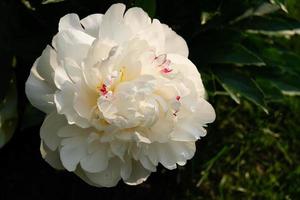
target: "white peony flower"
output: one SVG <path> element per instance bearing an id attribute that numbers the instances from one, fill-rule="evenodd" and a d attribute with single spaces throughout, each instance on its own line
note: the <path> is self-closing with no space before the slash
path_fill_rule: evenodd
<path id="1" fill-rule="evenodd" d="M 207 134 L 203 126 L 214 121 L 215 117 L 214 109 L 204 98 L 204 89 L 199 72 L 192 62 L 188 58 L 188 48 L 186 42 L 165 24 L 161 24 L 157 19 L 151 20 L 141 8 L 130 8 L 124 15 L 125 5 L 121 4 L 113 4 L 105 14 L 93 14 L 81 20 L 76 14 L 69 14 L 60 19 L 59 26 L 59 32 L 53 37 L 52 46 L 47 46 L 40 57 L 35 61 L 26 84 L 26 94 L 33 105 L 47 114 L 40 131 L 42 156 L 53 167 L 59 169 L 65 169 L 76 174 L 89 184 L 100 187 L 108 187 L 115 186 L 121 178 L 125 183 L 134 185 L 142 183 L 156 168 L 159 163 L 168 169 L 175 169 L 177 165 L 185 165 L 186 161 L 192 158 L 195 152 L 195 141 Z"/>

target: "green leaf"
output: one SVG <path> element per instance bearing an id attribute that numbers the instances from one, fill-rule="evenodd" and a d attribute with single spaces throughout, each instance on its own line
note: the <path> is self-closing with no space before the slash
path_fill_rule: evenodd
<path id="1" fill-rule="evenodd" d="M 15 82 L 15 78 L 13 78 L 10 83 L 6 94 L 4 98 L 0 103 L 0 148 L 2 147 L 9 141 L 13 134 L 16 128 L 18 118 L 17 107 L 17 94 Z"/>
<path id="2" fill-rule="evenodd" d="M 264 94 L 265 98 L 266 101 L 271 102 L 278 101 L 282 101 L 284 100 L 284 96 L 280 89 L 271 81 L 264 79 L 256 79 L 256 82 L 262 90 Z"/>
<path id="3" fill-rule="evenodd" d="M 42 4 L 46 4 L 55 3 L 63 2 L 65 0 L 43 0 L 42 3 Z"/>
<path id="4" fill-rule="evenodd" d="M 27 9 L 34 11 L 36 10 L 36 8 L 32 6 L 30 1 L 26 0 L 21 0 L 21 2 L 25 5 Z"/>
<path id="5" fill-rule="evenodd" d="M 226 91 L 228 92 L 232 99 L 238 103 L 240 103 L 240 98 L 243 97 L 251 101 L 257 105 L 263 110 L 267 113 L 269 113 L 268 112 L 264 98 L 264 95 L 261 90 L 255 82 L 255 81 L 250 78 L 244 74 L 236 70 L 235 68 L 231 67 L 219 67 L 213 69 L 214 74 L 217 76 L 217 79 Z"/>
<path id="6" fill-rule="evenodd" d="M 299 96 L 300 94 L 300 77 L 298 76 L 290 75 L 286 75 L 284 76 L 276 79 L 272 79 L 272 83 L 273 83 L 284 93 L 282 94 L 293 96 Z"/>
<path id="7" fill-rule="evenodd" d="M 251 71 L 254 77 L 255 75 L 256 79 L 267 81 L 271 84 L 275 86 L 285 95 L 295 96 L 295 95 L 299 96 L 300 94 L 300 76 L 284 72 L 282 72 L 275 67 L 267 67 L 269 68 L 262 69 L 262 68 Z"/>
<path id="8" fill-rule="evenodd" d="M 276 5 L 280 6 L 280 7 L 283 11 L 288 12 L 286 6 L 285 5 L 285 1 L 287 0 L 271 0 L 269 1 L 273 4 L 277 4 Z"/>
<path id="9" fill-rule="evenodd" d="M 135 6 L 143 8 L 148 14 L 152 19 L 155 16 L 156 12 L 156 0 L 135 0 L 134 3 Z"/>
<path id="10" fill-rule="evenodd" d="M 286 0 L 285 4 L 287 9 L 290 16 L 298 20 L 300 20 L 300 7 L 299 0 Z"/>
<path id="11" fill-rule="evenodd" d="M 240 21 L 238 24 L 240 27 L 248 31 L 248 32 L 255 33 L 271 35 L 282 35 L 287 36 L 291 35 L 300 34 L 300 22 L 297 21 L 289 18 L 281 17 L 279 18 L 277 17 L 254 16 L 250 18 L 249 19 Z"/>
<path id="12" fill-rule="evenodd" d="M 239 44 L 235 44 L 231 46 L 221 47 L 220 49 L 216 49 L 215 53 L 210 60 L 211 63 L 217 63 L 232 64 L 240 66 L 247 65 L 254 65 L 261 66 L 265 65 L 265 64 L 262 59 L 261 59 L 247 48 Z"/>
<path id="13" fill-rule="evenodd" d="M 299 75 L 300 73 L 300 66 L 299 68 L 300 62 L 300 56 L 292 52 L 288 51 L 281 50 L 278 48 L 264 48 L 266 49 L 262 49 L 261 54 L 262 57 L 268 65 L 275 66 L 279 67 L 283 72 L 287 72 L 291 74 Z"/>
<path id="14" fill-rule="evenodd" d="M 278 5 L 264 2 L 264 3 L 255 8 L 250 8 L 243 13 L 243 14 L 232 21 L 229 23 L 233 24 L 247 18 L 254 16 L 262 16 L 267 15 L 271 13 L 276 12 L 276 11 L 281 8 Z"/>

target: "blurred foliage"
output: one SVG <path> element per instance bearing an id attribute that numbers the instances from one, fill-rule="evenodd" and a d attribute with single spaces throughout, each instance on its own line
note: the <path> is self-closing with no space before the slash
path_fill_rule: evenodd
<path id="1" fill-rule="evenodd" d="M 158 196 L 175 199 L 297 199 L 300 195 L 299 187 L 300 183 L 299 133 L 300 126 L 297 122 L 300 111 L 299 97 L 300 91 L 300 0 L 163 0 L 100 0 L 0 0 L 0 14 L 2 25 L 0 32 L 1 55 L 0 64 L 0 148 L 10 139 L 13 132 L 17 130 L 15 140 L 0 151 L 7 149 L 13 151 L 15 146 L 36 149 L 24 151 L 25 157 L 33 152 L 38 153 L 39 144 L 38 137 L 38 130 L 44 115 L 29 104 L 24 93 L 24 85 L 34 60 L 38 57 L 57 31 L 58 19 L 69 12 L 78 13 L 81 18 L 93 13 L 104 13 L 111 4 L 123 1 L 128 7 L 137 6 L 141 7 L 151 15 L 170 26 L 187 41 L 190 51 L 189 57 L 196 65 L 201 73 L 210 100 L 216 109 L 218 119 L 210 128 L 208 136 L 200 141 L 196 157 L 185 167 L 172 172 L 172 179 L 162 170 L 137 190 L 142 191 L 141 196 L 150 199 Z M 152 192 L 149 196 L 145 197 L 145 191 Z M 113 198 L 124 197 L 122 193 Z M 62 189 L 68 184 L 61 183 Z M 81 188 L 85 186 L 75 181 Z M 132 190 L 122 189 L 124 193 Z M 103 194 L 99 189 L 99 197 Z M 31 167 L 37 171 L 46 168 L 38 169 Z M 21 134 L 31 135 L 26 137 Z M 10 178 L 4 179 L 10 182 Z"/>

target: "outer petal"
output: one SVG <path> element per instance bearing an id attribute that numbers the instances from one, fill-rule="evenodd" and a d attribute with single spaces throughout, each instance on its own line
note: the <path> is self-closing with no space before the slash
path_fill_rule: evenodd
<path id="1" fill-rule="evenodd" d="M 54 72 L 57 67 L 57 56 L 55 51 L 48 44 L 47 46 L 40 57 L 37 63 L 36 64 L 36 69 L 38 73 L 49 85 L 50 86 L 55 88 L 54 81 Z"/>
<path id="2" fill-rule="evenodd" d="M 107 146 L 103 144 L 98 144 L 95 151 L 89 154 L 83 158 L 80 162 L 82 169 L 88 172 L 93 173 L 99 172 L 105 170 L 108 166 L 108 159 L 107 150 Z"/>
<path id="3" fill-rule="evenodd" d="M 86 56 L 91 45 L 95 38 L 81 31 L 79 31 L 75 29 L 67 29 L 58 33 L 53 39 L 52 44 L 57 51 L 58 59 L 59 61 L 64 59 L 67 57 L 71 58 L 77 62 L 79 64 L 81 64 L 81 62 Z"/>
<path id="4" fill-rule="evenodd" d="M 99 38 L 104 40 L 106 39 L 114 41 L 119 44 L 129 39 L 131 35 L 131 31 L 129 27 L 124 24 L 123 14 L 124 14 L 125 9 L 125 5 L 123 4 L 117 3 L 119 4 L 114 4 L 109 8 L 105 14 L 102 19 L 102 22 L 100 27 Z"/>
<path id="5" fill-rule="evenodd" d="M 31 70 L 30 75 L 26 82 L 25 88 L 25 92 L 27 97 L 28 98 L 32 105 L 46 113 L 49 113 L 55 110 L 54 102 L 53 98 L 53 94 L 55 91 L 55 89 L 47 84 L 48 83 L 44 80 L 42 78 L 38 73 L 36 69 L 36 66 L 39 61 L 39 57 L 35 62 Z"/>
<path id="6" fill-rule="evenodd" d="M 69 29 L 73 29 L 81 31 L 83 31 L 83 29 L 80 23 L 80 20 L 77 14 L 71 13 L 72 14 L 68 14 L 62 17 L 59 22 L 59 31 L 61 31 Z"/>
<path id="7" fill-rule="evenodd" d="M 132 167 L 131 174 L 128 178 L 124 180 L 125 183 L 129 185 L 136 185 L 140 184 L 146 180 L 148 180 L 147 179 L 151 173 L 152 172 L 144 168 L 140 162 L 133 160 L 132 163 Z"/>
<path id="8" fill-rule="evenodd" d="M 128 9 L 124 16 L 125 24 L 128 25 L 133 33 L 136 33 L 146 28 L 151 24 L 151 20 L 147 13 L 140 8 L 136 7 Z"/>
<path id="9" fill-rule="evenodd" d="M 86 133 L 84 129 L 81 129 L 75 126 L 69 126 L 69 125 L 59 130 L 58 136 L 59 135 L 73 135 L 73 136 L 66 138 L 62 139 L 61 144 L 62 146 L 60 150 L 60 158 L 64 167 L 69 171 L 75 171 L 78 164 L 87 154 L 87 138 L 85 134 L 88 134 L 88 132 Z"/>
<path id="10" fill-rule="evenodd" d="M 170 145 L 171 148 L 174 153 L 175 153 L 176 157 L 176 162 L 177 164 L 182 166 L 186 164 L 186 161 L 190 159 L 194 156 L 196 148 L 195 143 L 196 142 L 171 142 Z"/>
<path id="11" fill-rule="evenodd" d="M 185 57 L 188 57 L 189 52 L 188 47 L 184 39 L 171 29 L 171 28 L 164 24 L 163 27 L 163 28 L 165 35 L 165 47 L 166 53 L 170 53 L 179 54 Z"/>
<path id="12" fill-rule="evenodd" d="M 57 135 L 59 129 L 64 126 L 67 125 L 67 122 L 64 116 L 63 115 L 59 115 L 55 112 L 50 113 L 52 114 L 47 115 L 41 127 L 40 132 L 40 136 L 43 142 L 48 146 L 50 150 L 55 151 L 59 145 L 60 143 L 61 138 Z"/>
<path id="13" fill-rule="evenodd" d="M 165 38 L 163 26 L 158 19 L 154 19 L 151 25 L 149 26 L 145 29 L 137 33 L 137 37 L 143 40 L 146 40 L 150 46 L 155 48 L 157 56 L 158 55 L 165 53 Z"/>
<path id="14" fill-rule="evenodd" d="M 81 24 L 82 24 L 85 30 L 85 32 L 94 37 L 97 38 L 99 35 L 100 26 L 102 21 L 103 14 L 93 14 L 86 17 L 81 20 Z"/>
<path id="15" fill-rule="evenodd" d="M 167 54 L 168 59 L 170 59 L 172 63 L 172 67 L 174 67 L 183 74 L 185 75 L 184 79 L 188 79 L 192 80 L 196 88 L 197 92 L 200 97 L 204 97 L 205 95 L 204 87 L 202 81 L 201 76 L 196 67 L 189 59 L 183 56 L 176 54 Z"/>
<path id="16" fill-rule="evenodd" d="M 157 142 L 155 146 L 158 157 L 159 162 L 166 168 L 171 170 L 177 168 L 176 164 L 183 165 L 185 164 L 187 160 L 192 158 L 195 152 L 195 143 L 193 142 L 177 142 L 173 141 L 175 142 L 163 143 L 160 144 Z"/>
<path id="17" fill-rule="evenodd" d="M 205 99 L 201 98 L 197 101 L 196 105 L 195 114 L 195 120 L 196 120 L 202 124 L 205 125 L 203 124 L 211 123 L 215 120 L 216 116 L 215 111 L 211 104 L 206 101 Z"/>
<path id="18" fill-rule="evenodd" d="M 53 151 L 49 149 L 49 147 L 42 142 L 41 141 L 40 151 L 43 158 L 46 162 L 54 168 L 59 170 L 63 170 L 64 168 L 61 162 L 59 155 L 58 150 Z"/>
<path id="19" fill-rule="evenodd" d="M 100 185 L 104 187 L 112 187 L 116 185 L 121 178 L 120 175 L 120 168 L 121 162 L 119 159 L 115 158 L 114 158 L 109 161 L 109 165 L 106 170 L 102 171 L 98 173 L 90 173 L 85 171 L 86 177 L 92 182 L 98 185 Z"/>

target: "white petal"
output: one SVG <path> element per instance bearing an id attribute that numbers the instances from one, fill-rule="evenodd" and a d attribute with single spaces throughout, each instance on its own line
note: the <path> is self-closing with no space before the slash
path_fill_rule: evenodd
<path id="1" fill-rule="evenodd" d="M 124 16 L 125 24 L 129 26 L 134 34 L 146 28 L 151 24 L 151 20 L 147 13 L 140 8 L 136 7 L 128 9 Z"/>
<path id="2" fill-rule="evenodd" d="M 196 113 L 196 119 L 202 124 L 210 123 L 214 121 L 216 117 L 215 111 L 211 104 L 206 101 L 206 100 L 201 98 L 197 101 L 197 105 L 195 113 Z"/>
<path id="3" fill-rule="evenodd" d="M 55 105 L 56 103 L 58 113 L 60 114 L 64 114 L 66 117 L 70 125 L 71 124 L 75 124 L 83 128 L 86 128 L 90 126 L 87 119 L 80 117 L 74 108 L 74 101 L 76 89 L 74 85 L 69 83 L 65 83 L 63 86 L 62 90 L 58 92 L 54 95 Z"/>
<path id="4" fill-rule="evenodd" d="M 124 156 L 126 151 L 128 148 L 128 144 L 126 142 L 122 141 L 119 141 L 115 140 L 111 142 L 110 141 L 110 146 L 112 153 L 113 153 L 117 156 L 122 160 L 124 160 Z"/>
<path id="5" fill-rule="evenodd" d="M 91 181 L 86 175 L 84 170 L 79 166 L 78 166 L 75 172 L 74 170 L 74 173 L 78 176 L 84 181 L 90 185 L 96 187 L 102 187 L 102 186 Z"/>
<path id="6" fill-rule="evenodd" d="M 131 174 L 132 170 L 132 158 L 131 158 L 127 156 L 125 159 L 124 163 L 122 164 L 120 174 L 123 180 L 125 180 L 129 178 Z"/>
<path id="7" fill-rule="evenodd" d="M 159 161 L 157 152 L 156 147 L 155 145 L 149 145 L 147 149 L 147 155 L 149 159 L 152 163 L 153 165 L 157 166 Z"/>
<path id="8" fill-rule="evenodd" d="M 176 168 L 177 167 L 176 163 L 177 163 L 175 152 L 171 148 L 169 143 L 155 143 L 152 148 L 156 148 L 156 154 L 157 152 L 159 162 L 166 168 L 171 170 Z"/>
<path id="9" fill-rule="evenodd" d="M 78 127 L 75 125 L 67 125 L 65 126 L 60 128 L 58 132 L 57 133 L 58 136 L 62 138 L 74 137 L 79 136 L 83 134 L 87 134 L 88 133 L 83 133 L 83 131 L 87 131 L 86 129 L 82 129 Z"/>
<path id="10" fill-rule="evenodd" d="M 68 14 L 62 17 L 59 22 L 59 31 L 67 30 L 68 29 L 73 29 L 81 31 L 83 31 L 83 28 L 81 27 L 80 20 L 77 14 L 71 13 L 72 14 Z"/>
<path id="11" fill-rule="evenodd" d="M 121 164 L 119 159 L 114 159 L 116 158 L 109 160 L 109 165 L 106 170 L 96 173 L 90 173 L 85 171 L 85 173 L 88 179 L 94 183 L 100 185 L 104 187 L 111 187 L 116 186 L 121 177 L 120 176 L 120 166 Z"/>
<path id="12" fill-rule="evenodd" d="M 47 46 L 40 57 L 36 65 L 36 69 L 38 73 L 49 85 L 54 86 L 54 71 L 57 67 L 57 56 L 55 51 L 48 45 Z"/>
<path id="13" fill-rule="evenodd" d="M 94 68 L 88 67 L 83 66 L 82 69 L 83 77 L 86 84 L 89 88 L 91 90 L 96 91 L 98 86 L 100 86 L 102 79 L 102 77 L 99 68 L 93 67 Z"/>
<path id="14" fill-rule="evenodd" d="M 146 40 L 150 46 L 155 48 L 157 56 L 158 55 L 165 53 L 165 45 L 164 47 L 165 41 L 164 30 L 162 24 L 156 19 L 154 19 L 151 25 L 137 34 L 137 37 L 141 39 Z"/>
<path id="15" fill-rule="evenodd" d="M 138 143 L 147 143 L 148 144 L 152 142 L 146 137 L 142 136 L 139 132 L 135 131 L 133 134 L 133 139 Z"/>
<path id="16" fill-rule="evenodd" d="M 101 14 L 93 14 L 86 17 L 81 20 L 81 24 L 84 26 L 85 32 L 94 37 L 97 38 L 99 34 L 99 31 L 102 20 L 103 15 Z"/>
<path id="17" fill-rule="evenodd" d="M 113 43 L 109 43 L 105 41 L 96 39 L 93 43 L 89 50 L 88 54 L 85 60 L 84 66 L 88 69 L 92 68 L 96 64 L 100 63 L 100 65 L 102 61 L 108 58 L 110 52 L 114 45 Z"/>
<path id="18" fill-rule="evenodd" d="M 81 70 L 79 65 L 73 60 L 69 58 L 65 58 L 63 61 L 63 65 L 66 73 L 70 80 L 74 83 L 80 81 L 81 77 L 82 73 L 81 75 Z"/>
<path id="19" fill-rule="evenodd" d="M 165 47 L 166 53 L 170 53 L 179 54 L 185 57 L 188 57 L 189 52 L 187 44 L 184 39 L 175 32 L 169 27 L 167 25 L 163 25 L 163 29 L 165 34 Z"/>
<path id="20" fill-rule="evenodd" d="M 152 172 L 148 170 L 143 167 L 140 163 L 141 162 L 135 161 L 133 159 L 132 163 L 132 167 L 131 174 L 128 179 L 125 179 L 124 182 L 129 185 L 136 185 L 140 184 L 146 180 L 148 180 L 147 179 L 151 173 Z"/>
<path id="21" fill-rule="evenodd" d="M 58 66 L 54 72 L 54 80 L 55 86 L 59 89 L 61 89 L 63 85 L 67 82 L 71 82 L 71 81 L 64 68 L 62 65 L 58 65 Z"/>
<path id="22" fill-rule="evenodd" d="M 44 142 L 52 151 L 56 150 L 59 144 L 61 139 L 59 138 L 57 134 L 60 128 L 68 124 L 64 116 L 63 115 L 59 115 L 55 112 L 50 113 L 52 114 L 47 115 L 41 127 L 40 132 L 40 136 L 41 138 Z"/>
<path id="23" fill-rule="evenodd" d="M 29 76 L 26 82 L 25 88 L 25 92 L 27 97 L 31 103 L 32 105 L 46 113 L 49 113 L 55 110 L 54 102 L 53 98 L 53 94 L 55 91 L 55 89 L 47 84 L 47 82 L 41 78 L 37 72 L 36 67 L 37 62 L 38 63 L 39 59 L 37 59 L 34 64 L 32 68 Z"/>
<path id="24" fill-rule="evenodd" d="M 62 142 L 62 146 L 60 150 L 60 156 L 63 166 L 69 171 L 75 171 L 78 164 L 86 155 L 87 154 L 87 150 L 86 137 L 82 136 L 75 136 L 77 137 L 72 137 L 63 139 Z"/>
<path id="25" fill-rule="evenodd" d="M 200 97 L 204 97 L 205 96 L 204 87 L 202 81 L 201 76 L 196 67 L 189 59 L 185 57 L 178 54 L 168 54 L 167 57 L 171 60 L 172 64 L 172 67 L 176 68 L 177 70 L 183 74 L 184 74 L 185 78 L 185 79 L 189 79 L 192 80 L 196 88 L 197 92 Z"/>
<path id="26" fill-rule="evenodd" d="M 155 165 L 150 161 L 149 157 L 146 156 L 145 153 L 142 153 L 139 158 L 139 160 L 144 168 L 152 172 L 155 172 L 156 170 L 156 165 Z"/>
<path id="27" fill-rule="evenodd" d="M 83 32 L 74 29 L 72 30 L 68 29 L 60 32 L 53 38 L 52 44 L 56 50 L 57 51 L 58 59 L 59 61 L 64 59 L 68 57 L 74 60 L 79 64 L 81 64 L 81 62 L 86 56 L 91 45 L 95 38 Z"/>
<path id="28" fill-rule="evenodd" d="M 174 131 L 171 136 L 172 138 L 172 140 L 179 141 L 195 141 L 199 139 L 204 136 L 205 136 L 206 132 L 204 128 L 195 126 L 193 123 L 194 122 L 186 122 L 178 124 L 174 130 Z"/>
<path id="29" fill-rule="evenodd" d="M 150 128 L 148 134 L 147 132 L 147 137 L 148 137 L 150 141 L 155 142 L 155 141 L 160 142 L 167 142 L 169 139 L 174 127 L 174 123 L 173 123 L 172 119 L 171 119 L 164 117 L 161 115 L 158 121 Z"/>
<path id="30" fill-rule="evenodd" d="M 102 18 L 102 22 L 100 27 L 99 38 L 103 40 L 108 39 L 120 44 L 130 38 L 131 32 L 130 28 L 126 25 L 125 26 L 123 16 L 125 9 L 125 5 L 123 4 L 117 3 L 119 4 L 114 4 L 110 7 Z"/>
<path id="31" fill-rule="evenodd" d="M 196 142 L 171 142 L 170 145 L 171 150 L 173 151 L 176 156 L 176 163 L 182 166 L 183 165 L 185 165 L 187 160 L 191 159 L 194 156 L 196 148 L 195 143 Z"/>
<path id="32" fill-rule="evenodd" d="M 97 90 L 92 90 L 85 85 L 86 84 L 81 82 L 76 94 L 75 93 L 74 102 L 74 108 L 78 115 L 86 119 L 90 119 L 92 112 L 94 108 L 97 103 L 97 99 L 99 94 L 95 91 Z"/>
<path id="33" fill-rule="evenodd" d="M 61 162 L 60 157 L 58 151 L 58 150 L 53 151 L 48 148 L 43 142 L 42 140 L 40 147 L 40 151 L 43 158 L 46 162 L 54 168 L 59 170 L 63 170 L 64 168 Z"/>
<path id="34" fill-rule="evenodd" d="M 91 173 L 94 173 L 99 172 L 105 170 L 108 166 L 108 159 L 107 150 L 107 146 L 99 143 L 96 150 L 92 153 L 89 154 L 83 158 L 80 162 L 82 169 Z"/>

